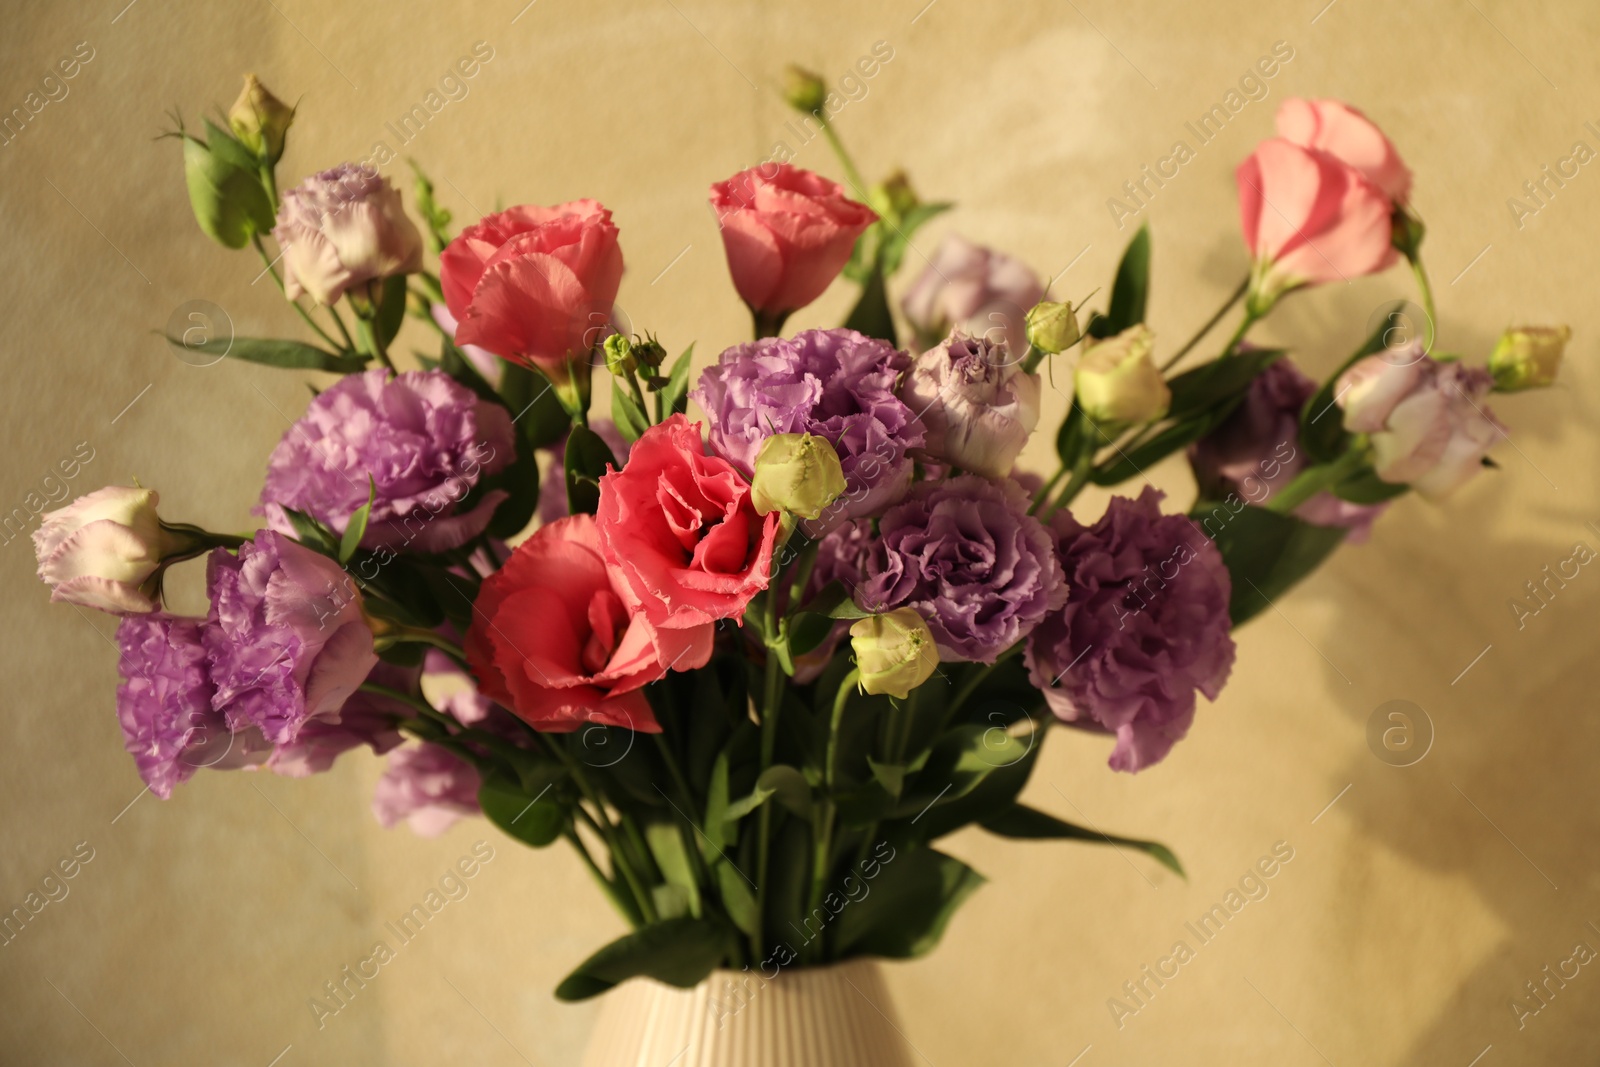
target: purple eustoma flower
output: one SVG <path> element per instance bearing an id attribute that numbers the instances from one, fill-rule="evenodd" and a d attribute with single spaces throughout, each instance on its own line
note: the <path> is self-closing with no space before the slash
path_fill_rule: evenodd
<path id="1" fill-rule="evenodd" d="M 374 790 L 373 811 L 381 825 L 390 829 L 404 818 L 418 836 L 437 837 L 462 817 L 477 814 L 480 810 L 477 797 L 481 777 L 472 765 L 442 746 L 425 743 L 401 748 L 389 754 L 387 767 Z"/>
<path id="2" fill-rule="evenodd" d="M 876 613 L 909 605 L 928 621 L 942 659 L 992 663 L 999 654 L 1026 636 L 1051 611 L 1060 607 L 1066 594 L 1049 532 L 1028 511 L 1030 501 L 1024 490 L 1013 481 L 992 482 L 971 474 L 944 481 L 919 484 L 906 501 L 886 511 L 879 522 L 879 536 L 866 545 L 853 598 L 859 607 Z"/>
<path id="3" fill-rule="evenodd" d="M 499 471 L 515 459 L 513 428 L 505 408 L 484 400 L 439 371 L 411 371 L 396 375 L 379 368 L 346 377 L 314 398 L 303 417 L 289 429 L 271 455 L 258 513 L 267 516 L 271 529 L 293 535 L 284 507 L 305 512 L 341 534 L 353 512 L 367 502 L 370 477 L 375 499 L 362 545 L 436 553 L 458 547 L 482 533 L 506 494 L 498 489 L 484 494 L 468 512 L 456 508 L 484 475 Z"/>
<path id="4" fill-rule="evenodd" d="M 1218 550 L 1186 516 L 1160 513 L 1161 492 L 1147 486 L 1139 498 L 1114 498 L 1102 519 L 1086 528 L 1062 510 L 1052 522 L 1069 593 L 1065 607 L 1050 614 L 1032 633 L 1024 656 L 1033 684 L 1041 689 L 1053 713 L 1070 725 L 1116 734 L 1117 742 L 1109 761 L 1114 770 L 1137 771 L 1160 761 L 1187 732 L 1194 717 L 1197 690 L 1213 701 L 1228 678 L 1236 654 L 1229 623 L 1230 577 Z"/>
<path id="5" fill-rule="evenodd" d="M 924 427 L 913 411 L 895 394 L 899 377 L 910 365 L 910 357 L 888 344 L 847 329 L 801 331 L 792 338 L 772 337 L 728 348 L 702 376 L 693 397 L 708 416 L 710 447 L 748 477 L 765 438 L 782 433 L 808 433 L 825 438 L 838 452 L 847 488 L 819 520 L 805 523 L 813 537 L 849 518 L 875 514 L 904 497 L 914 468 L 908 452 L 924 445 Z"/>
<path id="6" fill-rule="evenodd" d="M 215 689 L 213 704 L 235 733 L 255 727 L 275 746 L 296 742 L 304 725 L 313 718 L 336 721 L 339 710 L 377 663 L 371 631 L 364 619 L 353 581 L 331 560 L 275 532 L 264 529 L 234 554 L 224 549 L 213 550 L 209 562 L 210 624 L 202 633 Z"/>
<path id="7" fill-rule="evenodd" d="M 133 755 L 141 777 L 157 797 L 169 798 L 174 787 L 203 767 L 234 768 L 266 760 L 269 748 L 254 729 L 233 737 L 221 714 L 213 710 L 213 690 L 201 635 L 205 620 L 148 614 L 125 617 L 117 629 L 122 680 L 117 692 L 117 712 L 127 751 Z"/>

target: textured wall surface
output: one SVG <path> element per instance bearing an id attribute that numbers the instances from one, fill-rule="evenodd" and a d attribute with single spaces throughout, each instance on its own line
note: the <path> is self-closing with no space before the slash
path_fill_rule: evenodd
<path id="1" fill-rule="evenodd" d="M 750 2 L 675 0 L 342 4 L 299 1 L 12 3 L 0 44 L 0 112 L 21 104 L 62 56 L 93 53 L 67 87 L 0 150 L 5 438 L 0 510 L 26 505 L 61 459 L 89 450 L 72 492 L 135 478 L 160 490 L 165 514 L 224 530 L 248 527 L 267 452 L 308 397 L 301 376 L 232 363 L 200 368 L 176 359 L 154 334 L 186 300 L 221 304 L 242 336 L 298 329 L 254 258 L 212 246 L 193 225 L 165 110 L 228 106 L 246 69 L 302 108 L 280 179 L 385 150 L 431 168 L 443 200 L 463 221 L 503 204 L 597 197 L 615 210 L 629 266 L 620 301 L 636 324 L 709 357 L 745 331 L 704 196 L 707 185 L 789 143 L 800 164 L 838 174 L 822 143 L 795 140 L 774 89 L 784 62 L 798 60 L 836 81 L 881 40 L 894 54 L 836 120 L 871 175 L 904 165 L 926 196 L 960 203 L 916 242 L 926 251 L 948 227 L 1022 256 L 1074 299 L 1106 285 L 1125 239 L 1105 201 L 1183 138 L 1195 156 L 1142 207 L 1156 238 L 1152 326 L 1170 345 L 1202 321 L 1244 272 L 1231 175 L 1287 95 L 1337 95 L 1368 109 L 1412 164 L 1447 348 L 1479 359 L 1508 322 L 1571 322 L 1576 335 L 1560 387 L 1496 401 L 1515 433 L 1499 464 L 1443 508 L 1404 499 L 1376 531 L 1243 631 L 1233 682 L 1166 762 L 1137 778 L 1109 773 L 1103 739 L 1053 735 L 1026 799 L 1072 820 L 1167 841 L 1187 862 L 1188 882 L 1115 850 L 957 836 L 950 847 L 990 877 L 930 958 L 887 969 L 910 1038 L 928 1064 L 1572 1065 L 1600 1060 L 1600 972 L 1584 965 L 1519 1022 L 1510 1001 L 1600 938 L 1597 577 L 1587 567 L 1520 626 L 1508 602 L 1580 542 L 1600 547 L 1596 267 L 1600 174 L 1586 165 L 1520 219 L 1506 202 L 1583 143 L 1600 148 L 1599 8 L 1583 2 L 1309 0 L 1168 5 L 1149 0 Z M 75 847 L 93 858 L 0 953 L 0 1061 L 23 1064 L 572 1064 L 595 1009 L 558 1005 L 548 991 L 619 926 L 573 856 L 515 848 L 478 821 L 431 841 L 379 830 L 367 810 L 377 762 L 356 754 L 316 780 L 201 774 L 166 803 L 143 795 L 114 718 L 111 620 L 47 602 L 21 537 L 0 549 L 6 724 L 0 755 L 0 910 L 20 904 Z M 1357 343 L 1378 307 L 1415 291 L 1402 270 L 1289 298 L 1263 332 L 1324 373 Z M 495 858 L 350 1004 L 318 1028 L 307 1002 L 482 838 Z M 1280 841 L 1294 856 L 1228 927 L 1118 1025 L 1107 1006 Z M 1368 749 L 1368 717 L 1397 698 L 1424 708 L 1435 735 L 1426 759 L 1397 769 Z M 1280 40 L 1294 56 L 1207 145 L 1185 130 Z M 478 41 L 494 56 L 407 144 L 391 129 Z M 835 323 L 849 294 L 841 285 L 791 325 Z M 1180 462 L 1151 472 L 1183 507 L 1193 488 Z M 197 577 L 177 581 L 180 602 L 196 607 Z"/>

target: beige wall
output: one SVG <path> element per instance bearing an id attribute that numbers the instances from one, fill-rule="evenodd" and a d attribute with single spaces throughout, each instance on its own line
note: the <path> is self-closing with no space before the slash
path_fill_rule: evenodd
<path id="1" fill-rule="evenodd" d="M 1506 602 L 1580 540 L 1599 546 L 1595 271 L 1600 175 L 1591 164 L 1519 229 L 1505 201 L 1600 123 L 1594 4 L 1351 0 L 1282 3 L 1026 2 L 735 3 L 718 0 L 450 3 L 106 3 L 11 6 L 0 48 L 0 109 L 17 105 L 53 62 L 87 40 L 95 58 L 0 156 L 6 460 L 0 486 L 8 510 L 82 441 L 95 450 L 73 491 L 136 477 L 161 491 L 165 513 L 218 528 L 247 527 L 267 452 L 308 395 L 298 376 L 240 365 L 185 366 L 152 333 L 185 300 L 223 305 L 243 335 L 295 330 L 252 258 L 209 245 L 190 221 L 174 143 L 153 141 L 174 104 L 190 119 L 231 100 L 246 69 L 304 107 L 281 172 L 286 180 L 368 151 L 476 40 L 495 49 L 489 65 L 408 146 L 462 220 L 505 204 L 596 196 L 616 211 L 630 268 L 620 300 L 637 324 L 710 357 L 745 329 L 704 200 L 705 186 L 788 141 L 775 76 L 793 58 L 836 78 L 881 39 L 895 56 L 838 122 L 872 174 L 904 164 L 927 196 L 960 201 L 947 225 L 1058 273 L 1058 292 L 1078 299 L 1106 283 L 1123 240 L 1104 203 L 1280 39 L 1295 58 L 1149 205 L 1157 252 L 1152 326 L 1171 343 L 1198 324 L 1243 271 L 1230 173 L 1289 94 L 1342 96 L 1370 110 L 1414 166 L 1447 347 L 1479 358 L 1507 322 L 1571 321 L 1577 335 L 1561 387 L 1496 404 L 1516 433 L 1500 464 L 1444 509 L 1406 499 L 1357 547 L 1243 632 L 1233 683 L 1164 764 L 1137 778 L 1110 774 L 1103 740 L 1055 735 L 1027 798 L 1066 817 L 1166 840 L 1188 863 L 1188 883 L 1116 851 L 958 836 L 950 846 L 993 879 L 957 918 L 939 952 L 888 972 L 912 1041 L 937 1066 L 981 1064 L 1115 1064 L 1469 1064 L 1573 1064 L 1600 1056 L 1600 974 L 1590 965 L 1519 1031 L 1507 1000 L 1581 941 L 1600 949 L 1599 795 L 1595 631 L 1600 579 L 1587 569 L 1520 631 Z M 573 1064 L 594 1008 L 556 1005 L 548 990 L 618 925 L 569 854 L 520 850 L 476 822 L 431 842 L 378 829 L 366 809 L 377 764 L 357 755 L 315 781 L 203 774 L 166 803 L 145 796 L 119 742 L 110 619 L 47 604 L 23 540 L 3 549 L 6 729 L 0 749 L 0 908 L 9 909 L 81 841 L 95 857 L 0 956 L 0 1061 L 33 1064 L 241 1064 L 311 1064 Z M 483 837 L 496 859 L 349 1007 L 318 1032 L 305 1002 Z M 1266 899 L 1252 904 L 1119 1031 L 1105 1003 L 1280 840 L 1295 850 Z M 1355 344 L 1375 308 L 1412 290 L 1402 272 L 1292 298 L 1267 330 L 1323 372 Z M 1364 740 L 1368 715 L 1391 698 L 1421 704 L 1438 732 L 1428 758 L 1406 770 L 1381 764 Z M 843 287 L 804 314 L 797 326 L 837 321 Z M 1154 474 L 1182 503 L 1191 489 L 1180 464 Z M 819 142 L 798 161 L 837 174 Z"/>

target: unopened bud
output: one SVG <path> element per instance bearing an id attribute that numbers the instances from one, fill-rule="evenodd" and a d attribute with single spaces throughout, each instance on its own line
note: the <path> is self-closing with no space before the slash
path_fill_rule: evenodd
<path id="1" fill-rule="evenodd" d="M 765 515 L 775 511 L 788 512 L 801 518 L 815 520 L 846 489 L 839 455 L 825 438 L 808 434 L 777 434 L 765 439 L 755 461 L 751 500 L 759 514 Z"/>
<path id="2" fill-rule="evenodd" d="M 1053 355 L 1066 350 L 1080 339 L 1079 325 L 1074 310 L 1069 302 L 1041 302 L 1029 310 L 1026 317 L 1027 338 L 1036 350 Z"/>
<path id="3" fill-rule="evenodd" d="M 619 333 L 608 335 L 603 344 L 603 350 L 607 368 L 613 375 L 622 376 L 634 372 L 638 365 L 633 346 L 626 335 Z"/>
<path id="4" fill-rule="evenodd" d="M 1555 380 L 1563 357 L 1565 346 L 1571 335 L 1570 326 L 1557 327 L 1529 327 L 1508 330 L 1501 336 L 1489 358 L 1489 365 L 1497 391 L 1513 391 L 1548 386 Z"/>
<path id="5" fill-rule="evenodd" d="M 1171 393 L 1152 357 L 1153 337 L 1146 326 L 1138 324 L 1113 337 L 1095 343 L 1084 352 L 1075 373 L 1077 403 L 1087 417 L 1103 426 L 1125 426 L 1152 422 L 1164 416 L 1170 407 Z"/>
<path id="6" fill-rule="evenodd" d="M 254 73 L 246 74 L 243 90 L 228 113 L 229 124 L 240 141 L 270 164 L 275 164 L 283 154 L 286 132 L 292 123 L 295 111 L 265 88 Z"/>
<path id="7" fill-rule="evenodd" d="M 913 608 L 901 608 L 858 620 L 849 628 L 861 687 L 867 694 L 886 694 L 902 700 L 936 671 L 939 659 L 934 637 L 924 619 Z"/>
<path id="8" fill-rule="evenodd" d="M 827 93 L 826 87 L 820 76 L 804 68 L 791 64 L 785 71 L 784 99 L 795 109 L 806 114 L 813 114 L 822 108 L 825 102 Z"/>

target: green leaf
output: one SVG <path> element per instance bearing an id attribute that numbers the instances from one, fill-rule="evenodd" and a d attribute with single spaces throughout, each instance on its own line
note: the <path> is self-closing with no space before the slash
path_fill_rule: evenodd
<path id="1" fill-rule="evenodd" d="M 733 867 L 731 861 L 718 858 L 713 865 L 722 902 L 728 916 L 739 930 L 748 935 L 754 935 L 757 930 L 759 912 L 755 895 L 741 873 Z"/>
<path id="2" fill-rule="evenodd" d="M 1127 246 L 1120 262 L 1113 286 L 1108 313 L 1094 316 L 1085 332 L 1096 338 L 1111 337 L 1145 320 L 1150 280 L 1150 261 L 1151 245 L 1148 224 L 1142 224 Z"/>
<path id="3" fill-rule="evenodd" d="M 515 839 L 536 848 L 547 846 L 559 837 L 567 819 L 563 806 L 546 793 L 542 796 L 530 796 L 524 791 L 520 778 L 503 769 L 497 769 L 484 778 L 479 790 L 479 803 L 486 817 L 500 829 Z"/>
<path id="4" fill-rule="evenodd" d="M 558 395 L 547 377 L 540 371 L 505 361 L 503 367 L 499 393 L 524 437 L 534 449 L 548 447 L 565 436 L 570 425 L 570 417 L 562 407 Z"/>
<path id="5" fill-rule="evenodd" d="M 285 506 L 282 510 L 295 531 L 296 539 L 306 546 L 330 556 L 336 556 L 339 550 L 339 540 L 333 531 L 306 513 Z"/>
<path id="6" fill-rule="evenodd" d="M 255 157 L 233 137 L 207 121 L 208 142 L 204 142 L 187 134 L 182 136 L 185 177 L 193 212 L 202 231 L 226 247 L 236 249 L 244 247 L 253 235 L 271 232 L 274 222 L 274 213 L 259 176 Z"/>
<path id="7" fill-rule="evenodd" d="M 1144 852 L 1180 877 L 1187 879 L 1186 873 L 1175 854 L 1160 842 L 1110 835 L 1078 826 L 1022 804 L 1014 804 L 1008 809 L 981 822 L 983 828 L 998 836 L 1016 839 L 1039 840 L 1080 840 L 1133 848 Z"/>
<path id="8" fill-rule="evenodd" d="M 656 820 L 645 825 L 645 838 L 651 853 L 668 884 L 682 892 L 689 914 L 698 917 L 703 913 L 699 883 L 692 866 L 683 835 L 688 828 L 677 822 L 668 820 Z"/>
<path id="9" fill-rule="evenodd" d="M 669 373 L 667 383 L 660 391 L 660 401 L 664 417 L 686 412 L 687 402 L 688 379 L 694 347 L 692 342 L 673 364 Z"/>
<path id="10" fill-rule="evenodd" d="M 1343 426 L 1342 411 L 1337 407 L 1336 392 L 1338 379 L 1348 368 L 1361 359 L 1384 350 L 1389 333 L 1393 329 L 1392 318 L 1403 310 L 1404 302 L 1398 302 L 1389 309 L 1373 332 L 1355 352 L 1337 369 L 1308 401 L 1302 411 L 1300 423 L 1300 440 L 1312 462 L 1329 462 L 1346 451 L 1348 435 Z"/>
<path id="11" fill-rule="evenodd" d="M 792 766 L 777 764 L 770 767 L 760 775 L 752 792 L 747 796 L 728 805 L 723 818 L 728 822 L 736 822 L 752 812 L 775 796 L 778 803 L 791 813 L 806 819 L 811 818 L 811 797 L 810 786 L 802 773 Z"/>
<path id="12" fill-rule="evenodd" d="M 718 756 L 714 763 L 707 794 L 704 832 L 718 848 L 726 848 L 737 840 L 737 826 L 726 817 L 730 801 L 729 782 L 729 751 L 725 748 Z"/>
<path id="13" fill-rule="evenodd" d="M 884 277 L 881 268 L 872 272 L 863 287 L 860 297 L 844 323 L 844 327 L 855 330 L 867 336 L 883 340 L 894 346 L 898 346 L 897 335 L 888 301 Z"/>
<path id="14" fill-rule="evenodd" d="M 608 466 L 616 466 L 615 458 L 606 442 L 587 427 L 575 425 L 570 430 L 565 449 L 565 475 L 570 514 L 595 513 L 599 500 L 599 480 L 606 472 Z"/>
<path id="15" fill-rule="evenodd" d="M 892 277 L 900 267 L 906 250 L 909 246 L 909 240 L 924 223 L 954 207 L 954 202 L 919 203 L 904 214 L 897 229 L 885 225 L 879 258 L 882 275 L 886 278 Z"/>
<path id="16" fill-rule="evenodd" d="M 1323 562 L 1342 541 L 1347 531 L 1341 527 L 1316 526 L 1292 516 L 1241 503 L 1237 511 L 1227 502 L 1200 501 L 1189 514 L 1205 534 L 1212 538 L 1228 567 L 1232 581 L 1230 616 L 1236 627 L 1264 609 Z"/>
<path id="17" fill-rule="evenodd" d="M 903 843 L 886 859 L 881 859 L 875 878 L 862 877 L 871 891 L 844 907 L 836 919 L 835 942 L 840 959 L 864 955 L 898 959 L 919 957 L 937 945 L 953 913 L 986 879 L 961 861 L 926 847 Z"/>
<path id="18" fill-rule="evenodd" d="M 374 332 L 386 348 L 396 337 L 405 318 L 407 299 L 407 280 L 404 274 L 396 274 L 385 279 L 383 283 L 374 324 Z"/>
<path id="19" fill-rule="evenodd" d="M 371 510 L 375 499 L 375 482 L 369 473 L 369 495 L 366 502 L 350 516 L 339 544 L 338 557 L 340 563 L 348 563 L 358 547 L 367 529 Z"/>
<path id="20" fill-rule="evenodd" d="M 1237 355 L 1223 357 L 1173 377 L 1168 383 L 1172 395 L 1168 418 L 1182 420 L 1245 393 L 1257 376 L 1287 353 L 1282 349 L 1263 349 L 1244 352 Z"/>
<path id="21" fill-rule="evenodd" d="M 975 723 L 963 723 L 949 730 L 934 744 L 922 769 L 894 811 L 897 816 L 918 816 L 937 805 L 953 802 L 971 792 L 989 775 L 1020 763 L 1027 758 L 1033 745 L 1033 738 L 1013 736 L 1000 727 Z"/>
<path id="22" fill-rule="evenodd" d="M 613 379 L 611 391 L 611 404 L 612 418 L 622 436 L 630 443 L 637 441 L 650 426 L 650 422 L 646 414 L 625 386 L 621 379 Z"/>
<path id="23" fill-rule="evenodd" d="M 790 620 L 787 630 L 788 638 L 788 652 L 791 658 L 801 656 L 815 650 L 829 637 L 837 621 L 827 616 L 802 611 Z"/>
<path id="24" fill-rule="evenodd" d="M 814 614 L 837 620 L 850 620 L 870 617 L 874 613 L 863 610 L 856 606 L 851 597 L 849 592 L 841 581 L 835 580 L 825 585 L 817 594 L 799 608 L 800 612 Z"/>
<path id="25" fill-rule="evenodd" d="M 562 981 L 555 991 L 557 998 L 566 1001 L 579 1001 L 598 995 L 631 978 L 646 977 L 680 988 L 689 988 L 699 983 L 728 955 L 729 931 L 725 926 L 707 919 L 680 917 L 647 925 L 612 942 L 592 955 Z"/>
<path id="26" fill-rule="evenodd" d="M 368 359 L 363 356 L 346 356 L 328 352 L 305 343 L 284 339 L 266 339 L 239 337 L 217 338 L 192 343 L 166 335 L 169 344 L 190 352 L 199 352 L 288 369 L 320 370 L 338 373 L 357 373 L 365 368 Z"/>

